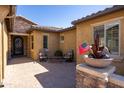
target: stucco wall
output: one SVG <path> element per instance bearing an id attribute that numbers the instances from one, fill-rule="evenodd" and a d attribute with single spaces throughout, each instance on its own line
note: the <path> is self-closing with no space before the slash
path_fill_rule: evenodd
<path id="1" fill-rule="evenodd" d="M 3 61 L 2 58 L 3 57 L 2 52 L 3 54 L 2 49 L 2 38 L 3 40 L 2 35 L 2 24 L 0 22 L 0 84 L 2 80 L 2 65 Z"/>
<path id="2" fill-rule="evenodd" d="M 50 53 L 49 56 L 54 56 L 55 51 L 59 49 L 59 34 L 57 33 L 49 33 L 49 41 L 47 42 L 49 42 L 48 46 L 49 52 Z"/>
<path id="3" fill-rule="evenodd" d="M 120 11 L 111 13 L 111 14 L 104 15 L 93 19 L 92 20 L 88 20 L 80 23 L 76 25 L 77 32 L 76 35 L 77 39 L 76 40 L 76 45 L 77 49 L 78 47 L 82 42 L 82 41 L 86 40 L 88 43 L 92 43 L 93 41 L 92 37 L 93 33 L 92 29 L 93 25 L 94 24 L 102 22 L 106 22 L 110 20 L 111 20 L 112 23 L 112 18 L 114 21 L 114 19 L 119 17 L 124 17 L 124 10 L 122 10 Z M 120 44 L 121 50 L 120 48 L 121 55 L 124 55 L 124 41 L 123 43 L 124 37 L 123 38 L 124 32 L 124 26 L 123 27 L 122 25 L 124 25 L 124 19 L 124 18 L 122 18 L 120 21 L 121 24 L 121 29 L 120 28 L 121 34 L 120 32 L 121 38 L 121 46 Z M 81 63 L 82 61 L 81 57 L 77 52 L 76 56 L 77 54 L 77 63 Z"/>
<path id="4" fill-rule="evenodd" d="M 76 29 L 73 29 L 68 31 L 62 32 L 61 31 L 60 36 L 63 35 L 64 37 L 64 42 L 59 42 L 60 46 L 60 48 L 63 52 L 65 54 L 69 49 L 73 49 L 74 51 L 74 56 L 76 60 Z"/>
<path id="5" fill-rule="evenodd" d="M 54 56 L 55 51 L 59 49 L 59 34 L 57 33 L 47 33 L 40 31 L 34 31 L 30 34 L 34 36 L 34 49 L 31 49 L 31 44 L 30 42 L 30 47 L 31 57 L 35 60 L 39 59 L 38 58 L 38 55 L 39 51 L 43 49 L 43 35 L 48 35 L 48 53 L 49 51 L 48 56 Z M 31 38 L 30 39 L 31 41 Z"/>
<path id="6" fill-rule="evenodd" d="M 6 63 L 7 65 L 7 60 L 8 46 L 8 34 L 5 23 L 3 22 L 0 27 L 1 31 L 0 29 L 0 80 L 1 82 L 4 77 L 5 67 Z"/>
<path id="7" fill-rule="evenodd" d="M 3 50 L 4 54 L 3 52 L 4 58 L 3 56 L 4 62 L 4 66 L 3 71 L 5 71 L 6 69 L 7 62 L 8 56 L 7 57 L 8 51 L 8 31 L 7 31 L 5 23 L 4 22 L 4 26 L 3 29 L 4 27 L 3 38 L 3 43 L 4 49 Z M 4 74 L 6 73 L 3 72 L 3 77 L 4 79 Z"/>
<path id="8" fill-rule="evenodd" d="M 8 47 L 7 49 L 7 32 L 5 24 L 4 19 L 7 15 L 9 12 L 9 6 L 0 6 L 0 15 L 1 13 L 0 18 L 0 86 L 2 81 L 3 81 L 4 75 L 4 68 L 5 70 L 4 66 L 6 63 L 7 59 L 7 55 L 6 55 Z"/>
<path id="9" fill-rule="evenodd" d="M 0 8 L 0 22 L 2 22 L 9 12 L 9 6 L 7 5 L 1 5 Z"/>
<path id="10" fill-rule="evenodd" d="M 34 60 L 38 59 L 38 56 L 39 50 L 43 49 L 43 35 L 47 35 L 48 37 L 48 55 L 49 57 L 53 57 L 56 50 L 60 50 L 59 49 L 63 51 L 64 55 L 69 49 L 73 49 L 74 51 L 74 56 L 76 60 L 76 29 L 73 29 L 73 30 L 65 32 L 57 33 L 50 32 L 46 33 L 42 31 L 32 31 L 32 33 L 30 35 L 30 51 L 31 55 L 30 55 Z M 35 37 L 34 38 L 34 49 L 31 49 L 31 36 Z M 60 41 L 60 36 L 63 35 L 64 35 L 64 41 L 62 44 Z"/>

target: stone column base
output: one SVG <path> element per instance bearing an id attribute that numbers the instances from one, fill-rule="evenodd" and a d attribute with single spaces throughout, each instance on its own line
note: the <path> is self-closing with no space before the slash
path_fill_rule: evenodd
<path id="1" fill-rule="evenodd" d="M 91 67 L 87 65 L 84 63 L 82 64 L 80 64 L 76 66 L 76 87 L 79 88 L 105 88 L 109 85 L 107 85 L 108 83 L 108 79 L 110 74 L 111 74 L 115 71 L 115 67 L 113 66 L 109 66 L 105 68 L 97 68 Z"/>

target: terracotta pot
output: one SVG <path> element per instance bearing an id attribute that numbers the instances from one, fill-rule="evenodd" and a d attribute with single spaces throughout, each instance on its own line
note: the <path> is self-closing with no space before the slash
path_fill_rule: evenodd
<path id="1" fill-rule="evenodd" d="M 101 59 L 89 58 L 88 55 L 84 55 L 84 60 L 87 65 L 100 68 L 106 67 L 112 63 L 113 59 L 114 58 L 105 59 Z"/>

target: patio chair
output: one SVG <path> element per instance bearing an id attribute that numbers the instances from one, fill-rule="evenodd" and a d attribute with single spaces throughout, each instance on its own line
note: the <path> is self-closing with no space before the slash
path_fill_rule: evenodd
<path id="1" fill-rule="evenodd" d="M 44 49 L 40 51 L 39 54 L 39 61 L 42 62 L 47 62 L 48 60 L 48 53 L 46 52 L 49 52 L 45 49 Z"/>
<path id="2" fill-rule="evenodd" d="M 74 53 L 72 49 L 69 49 L 66 54 L 65 54 L 63 58 L 64 58 L 66 62 L 72 62 L 74 59 Z"/>

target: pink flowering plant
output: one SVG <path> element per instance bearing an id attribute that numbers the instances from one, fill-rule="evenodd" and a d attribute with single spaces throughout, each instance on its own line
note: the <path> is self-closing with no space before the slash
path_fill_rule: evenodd
<path id="1" fill-rule="evenodd" d="M 79 51 L 80 55 L 85 54 L 87 52 L 89 52 L 88 57 L 90 58 L 103 59 L 109 59 L 110 57 L 110 55 L 109 57 L 110 53 L 107 47 L 103 46 L 99 46 L 99 34 L 97 33 L 94 37 L 94 44 L 91 45 L 91 46 L 85 42 L 83 43 L 79 46 Z"/>

